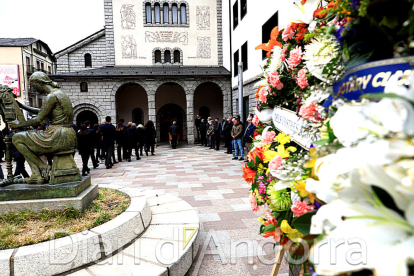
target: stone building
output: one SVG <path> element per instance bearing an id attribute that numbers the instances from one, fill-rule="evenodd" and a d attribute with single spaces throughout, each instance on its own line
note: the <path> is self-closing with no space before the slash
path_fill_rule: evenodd
<path id="1" fill-rule="evenodd" d="M 223 22 L 222 15 L 223 9 L 228 9 L 228 2 L 223 6 L 221 0 L 154 1 L 132 0 L 103 0 L 105 7 L 105 28 L 78 42 L 56 53 L 57 63 L 57 73 L 50 77 L 59 83 L 72 99 L 76 124 L 88 119 L 95 123 L 109 115 L 116 120 L 123 118 L 127 122 L 144 123 L 149 120 L 156 122 L 158 141 L 166 141 L 168 137 L 168 128 L 174 119 L 181 128 L 181 139 L 193 144 L 195 133 L 194 121 L 196 113 L 203 117 L 221 117 L 231 115 L 231 91 L 229 65 L 223 51 L 224 46 L 229 48 L 229 41 L 223 38 L 223 28 L 228 28 L 228 22 Z"/>

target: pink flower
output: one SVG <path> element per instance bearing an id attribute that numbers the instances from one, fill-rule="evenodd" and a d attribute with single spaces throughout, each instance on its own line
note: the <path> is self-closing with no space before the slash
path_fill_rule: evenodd
<path id="1" fill-rule="evenodd" d="M 306 74 L 308 72 L 306 68 L 301 68 L 303 69 L 299 70 L 296 81 L 299 87 L 304 88 L 308 86 L 309 86 Z"/>
<path id="2" fill-rule="evenodd" d="M 268 102 L 267 101 L 267 96 L 269 95 L 270 89 L 269 87 L 262 87 L 259 92 L 259 100 L 264 103 Z"/>
<path id="3" fill-rule="evenodd" d="M 266 131 L 264 136 L 262 138 L 262 142 L 267 144 L 268 143 L 269 143 L 273 142 L 274 138 L 276 135 L 277 134 L 273 131 Z"/>
<path id="4" fill-rule="evenodd" d="M 266 209 L 264 212 L 264 215 L 267 221 L 271 224 L 272 224 L 276 225 L 277 223 L 276 219 L 273 216 L 270 211 L 271 210 Z"/>
<path id="5" fill-rule="evenodd" d="M 283 84 L 280 80 L 280 77 L 277 71 L 274 71 L 268 78 L 268 82 L 274 87 L 275 87 L 279 90 L 281 90 L 282 89 L 284 85 Z"/>
<path id="6" fill-rule="evenodd" d="M 281 52 L 281 56 L 280 57 L 282 61 L 285 61 L 286 59 L 286 52 L 288 48 L 288 45 L 286 45 L 282 48 Z"/>
<path id="7" fill-rule="evenodd" d="M 301 63 L 302 55 L 302 50 L 300 46 L 296 46 L 293 50 L 290 51 L 290 54 L 288 60 L 289 68 L 292 69 L 294 68 Z"/>
<path id="8" fill-rule="evenodd" d="M 254 193 L 251 193 L 250 198 L 250 200 L 251 208 L 253 212 L 257 212 L 262 210 L 262 207 L 257 205 L 257 203 L 256 198 Z"/>
<path id="9" fill-rule="evenodd" d="M 283 170 L 282 164 L 283 158 L 282 160 L 281 156 L 278 155 L 276 156 L 270 161 L 268 166 L 269 170 Z"/>
<path id="10" fill-rule="evenodd" d="M 282 38 L 285 42 L 286 41 L 289 39 L 293 38 L 295 30 L 295 29 L 293 25 L 294 24 L 289 23 L 285 29 L 284 30 L 282 34 Z"/>
<path id="11" fill-rule="evenodd" d="M 310 205 L 309 206 L 306 202 L 302 202 L 298 200 L 296 202 L 291 205 L 291 209 L 295 216 L 298 217 L 310 211 L 312 211 L 314 210 L 314 206 Z"/>
<path id="12" fill-rule="evenodd" d="M 317 117 L 318 113 L 316 109 L 316 103 L 312 103 L 308 105 L 302 105 L 299 111 L 299 115 L 304 118 L 307 119 L 313 119 L 316 115 Z"/>
<path id="13" fill-rule="evenodd" d="M 259 123 L 259 119 L 257 115 L 255 115 L 252 120 L 252 122 L 256 127 Z"/>

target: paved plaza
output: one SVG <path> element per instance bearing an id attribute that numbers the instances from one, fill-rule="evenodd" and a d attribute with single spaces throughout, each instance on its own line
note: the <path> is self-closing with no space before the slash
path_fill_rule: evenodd
<path id="1" fill-rule="evenodd" d="M 106 170 L 103 164 L 96 170 L 91 170 L 92 184 L 112 184 L 134 188 L 147 188 L 161 194 L 166 193 L 178 196 L 193 206 L 198 212 L 201 221 L 200 238 L 200 248 L 197 257 L 187 275 L 270 275 L 274 261 L 273 246 L 270 238 L 264 239 L 258 234 L 258 226 L 257 215 L 251 211 L 248 196 L 249 185 L 242 179 L 242 170 L 243 162 L 231 160 L 231 155 L 224 154 L 222 150 L 216 151 L 200 146 L 182 146 L 174 151 L 166 145 L 156 147 L 155 156 L 143 156 L 141 160 L 116 164 L 112 169 Z M 281 268 L 279 275 L 287 275 L 287 268 Z M 75 159 L 79 167 L 81 167 L 80 155 L 76 155 Z M 210 243 L 204 246 L 208 236 Z"/>

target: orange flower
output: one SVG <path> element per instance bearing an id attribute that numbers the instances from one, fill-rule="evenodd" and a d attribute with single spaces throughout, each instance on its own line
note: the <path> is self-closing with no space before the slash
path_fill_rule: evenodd
<path id="1" fill-rule="evenodd" d="M 335 0 L 336 1 L 332 1 L 327 4 L 327 8 L 336 8 L 337 6 L 337 1 Z"/>
<path id="2" fill-rule="evenodd" d="M 297 43 L 300 43 L 304 38 L 304 36 L 307 31 L 307 25 L 303 23 L 302 23 L 298 25 L 297 33 L 295 39 Z"/>
<path id="3" fill-rule="evenodd" d="M 322 11 L 325 11 L 323 7 L 320 8 L 314 11 L 314 17 L 319 18 L 321 19 L 326 17 L 327 13 Z"/>
<path id="4" fill-rule="evenodd" d="M 258 100 L 259 98 L 259 94 L 258 94 L 260 90 L 262 87 L 263 86 L 260 86 L 255 93 L 255 96 Z"/>
<path id="5" fill-rule="evenodd" d="M 264 157 L 264 148 L 262 147 L 256 147 L 255 149 L 250 152 L 249 153 L 249 157 L 251 161 L 256 163 L 256 156 L 258 156 L 260 158 L 261 162 L 263 161 Z"/>
<path id="6" fill-rule="evenodd" d="M 307 0 L 301 0 L 301 5 L 304 5 L 305 4 Z"/>
<path id="7" fill-rule="evenodd" d="M 279 242 L 281 237 L 282 233 L 279 227 L 275 227 L 277 228 L 275 230 L 263 233 L 262 236 L 265 238 L 273 236 L 274 242 Z M 273 224 L 268 221 L 264 221 L 264 226 L 266 226 L 270 224 Z"/>
<path id="8" fill-rule="evenodd" d="M 256 173 L 257 172 L 246 165 L 247 166 L 243 167 L 243 177 L 245 181 L 249 184 L 252 184 L 254 180 Z"/>
<path id="9" fill-rule="evenodd" d="M 264 43 L 256 47 L 255 50 L 261 49 L 267 51 L 267 57 L 270 58 L 270 55 L 274 47 L 277 46 L 282 47 L 282 44 L 276 40 L 279 34 L 278 27 L 277 25 L 272 31 L 271 33 L 271 37 L 268 43 Z"/>

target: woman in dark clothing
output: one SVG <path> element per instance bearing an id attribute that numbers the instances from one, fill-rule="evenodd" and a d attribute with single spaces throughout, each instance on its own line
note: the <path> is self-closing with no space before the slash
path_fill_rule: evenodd
<path id="1" fill-rule="evenodd" d="M 96 148 L 96 153 L 95 157 L 96 163 L 95 165 L 99 166 L 99 162 L 101 154 L 100 151 L 100 143 L 102 143 L 101 135 L 96 132 L 99 130 L 99 125 L 97 124 L 95 124 L 92 129 L 93 130 L 88 132 L 91 134 L 92 134 L 92 143 L 93 152 L 94 154 Z"/>
<path id="2" fill-rule="evenodd" d="M 117 124 L 116 131 L 116 137 L 115 135 L 117 150 L 118 162 L 122 162 L 123 158 L 122 157 L 122 153 L 123 149 L 126 145 L 126 130 L 124 127 L 122 122 L 120 122 Z M 115 163 L 115 160 L 114 161 Z"/>
<path id="3" fill-rule="evenodd" d="M 147 157 L 148 155 L 148 151 L 151 151 L 151 155 L 155 155 L 154 152 L 154 148 L 156 135 L 156 131 L 154 125 L 154 124 L 151 120 L 149 121 L 148 121 L 144 128 L 145 149 L 145 150 Z"/>
<path id="4" fill-rule="evenodd" d="M 97 133 L 99 131 L 100 127 L 100 125 L 96 124 L 94 126 L 94 130 L 96 134 L 97 134 L 95 138 L 96 138 L 97 149 L 96 158 L 97 161 L 102 160 L 100 161 L 105 160 L 105 155 L 103 142 L 102 137 L 102 135 Z"/>
<path id="5" fill-rule="evenodd" d="M 141 159 L 139 155 L 138 146 L 139 142 L 138 141 L 138 135 L 135 122 L 128 128 L 128 136 L 127 134 L 128 140 L 128 162 L 131 162 L 132 152 L 133 149 L 135 149 L 136 156 L 137 158 L 135 159 L 139 160 Z"/>
<path id="6" fill-rule="evenodd" d="M 139 149 L 141 157 L 143 154 L 143 149 L 145 144 L 144 133 L 144 126 L 141 124 L 139 124 L 137 128 L 137 132 L 138 146 L 137 150 Z M 135 154 L 138 156 L 138 153 Z"/>
<path id="7" fill-rule="evenodd" d="M 88 167 L 88 163 L 90 154 L 90 149 L 92 145 L 91 135 L 89 133 L 87 128 L 85 124 L 81 124 L 80 130 L 78 134 L 78 151 L 82 158 L 82 176 L 86 176 L 88 175 L 86 174 L 90 172 L 90 170 Z"/>

